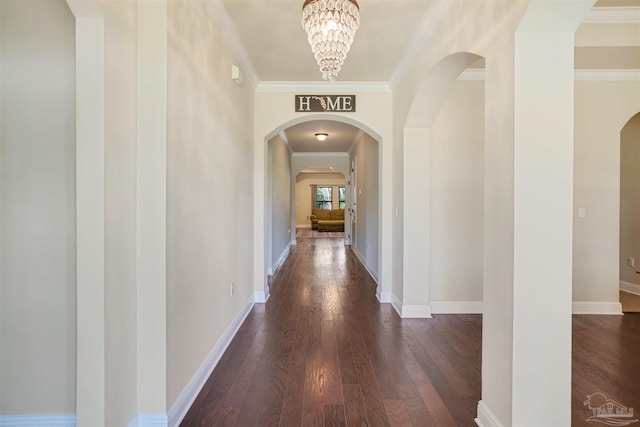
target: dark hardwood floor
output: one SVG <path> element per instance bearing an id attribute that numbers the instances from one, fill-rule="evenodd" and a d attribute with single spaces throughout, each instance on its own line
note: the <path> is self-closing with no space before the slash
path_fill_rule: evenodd
<path id="1" fill-rule="evenodd" d="M 476 407 L 481 391 L 481 338 L 482 318 L 478 315 L 438 315 L 431 319 L 400 319 L 389 304 L 379 304 L 375 296 L 375 284 L 342 239 L 320 238 L 299 238 L 297 246 L 273 278 L 270 298 L 266 304 L 254 307 L 182 422 L 183 427 L 202 426 L 475 426 Z M 586 420 L 591 412 L 583 405 L 586 395 L 599 391 L 627 406 L 640 408 L 640 314 L 621 317 L 599 316 L 574 316 L 572 412 L 575 426 L 594 425 Z"/>

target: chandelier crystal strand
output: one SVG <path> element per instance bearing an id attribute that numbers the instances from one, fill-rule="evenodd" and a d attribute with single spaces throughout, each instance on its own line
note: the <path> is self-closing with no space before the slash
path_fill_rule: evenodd
<path id="1" fill-rule="evenodd" d="M 306 0 L 303 5 L 302 16 L 302 25 L 308 36 L 308 40 L 321 71 L 323 79 L 334 81 L 339 72 L 353 41 L 354 36 L 359 26 L 359 7 L 356 0 Z"/>

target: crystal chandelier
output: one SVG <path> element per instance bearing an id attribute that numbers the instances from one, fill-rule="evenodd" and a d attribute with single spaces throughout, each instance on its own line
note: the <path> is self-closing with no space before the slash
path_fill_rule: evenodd
<path id="1" fill-rule="evenodd" d="M 356 0 L 306 0 L 303 5 L 302 16 L 302 26 L 307 34 L 309 43 L 322 73 L 323 79 L 334 81 L 351 46 L 355 33 L 359 26 L 359 7 Z"/>

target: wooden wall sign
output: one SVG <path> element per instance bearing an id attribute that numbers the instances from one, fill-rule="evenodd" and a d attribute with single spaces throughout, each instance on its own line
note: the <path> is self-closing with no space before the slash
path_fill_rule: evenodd
<path id="1" fill-rule="evenodd" d="M 356 95 L 295 95 L 295 112 L 356 112 Z"/>

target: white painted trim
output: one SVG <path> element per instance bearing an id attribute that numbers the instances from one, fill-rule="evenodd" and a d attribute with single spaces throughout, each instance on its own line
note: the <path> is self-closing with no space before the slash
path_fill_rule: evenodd
<path id="1" fill-rule="evenodd" d="M 391 92 L 391 88 L 387 82 L 352 82 L 336 81 L 332 82 L 326 81 L 310 81 L 306 82 L 294 81 L 261 81 L 256 88 L 256 92 L 303 92 L 307 93 L 320 92 L 324 94 L 340 94 L 346 91 L 361 93 L 386 93 Z"/>
<path id="2" fill-rule="evenodd" d="M 478 402 L 477 411 L 477 418 L 474 420 L 479 427 L 503 427 L 499 420 L 495 415 L 482 400 Z"/>
<path id="3" fill-rule="evenodd" d="M 640 295 L 640 285 L 635 284 L 623 281 L 620 281 L 620 290 L 629 293 L 637 295 Z"/>
<path id="4" fill-rule="evenodd" d="M 378 277 L 377 279 L 377 274 L 374 270 L 369 267 L 365 261 L 363 256 L 358 249 L 352 246 L 352 250 L 356 256 L 356 257 L 360 262 L 375 282 L 379 287 Z M 380 301 L 383 302 L 390 302 L 391 300 L 391 293 L 387 292 L 389 295 L 387 300 L 385 301 Z"/>
<path id="5" fill-rule="evenodd" d="M 401 318 L 432 318 L 432 307 L 429 305 L 403 305 L 401 311 Z"/>
<path id="6" fill-rule="evenodd" d="M 172 427 L 177 427 L 183 419 L 225 351 L 255 304 L 253 296 L 247 301 L 242 309 L 228 327 L 225 332 L 212 349 L 207 357 L 200 366 L 178 397 L 171 406 L 168 413 L 168 425 Z M 154 423 L 153 427 L 157 427 Z"/>
<path id="7" fill-rule="evenodd" d="M 640 7 L 594 7 L 585 18 L 583 22 L 586 23 L 640 23 Z"/>
<path id="8" fill-rule="evenodd" d="M 349 157 L 349 153 L 345 152 L 296 152 L 292 154 L 292 157 L 345 157 Z"/>
<path id="9" fill-rule="evenodd" d="M 439 302 L 430 302 L 432 314 L 483 314 L 483 301 L 441 301 Z"/>
<path id="10" fill-rule="evenodd" d="M 138 413 L 129 423 L 126 427 L 168 427 L 168 419 L 167 414 L 161 413 Z"/>
<path id="11" fill-rule="evenodd" d="M 573 314 L 583 314 L 606 315 L 622 315 L 622 308 L 620 302 L 573 302 Z"/>
<path id="12" fill-rule="evenodd" d="M 28 414 L 6 415 L 0 415 L 0 426 L 5 427 L 76 427 L 76 414 L 70 413 L 66 413 L 64 414 Z"/>
<path id="13" fill-rule="evenodd" d="M 309 224 L 296 224 L 296 228 L 305 229 L 310 229 L 311 227 L 311 225 Z"/>
<path id="14" fill-rule="evenodd" d="M 457 80 L 472 81 L 484 81 L 486 73 L 484 68 L 467 68 L 458 76 Z"/>
<path id="15" fill-rule="evenodd" d="M 255 291 L 254 297 L 255 303 L 259 303 L 261 304 L 266 303 L 269 297 L 264 291 L 257 291 L 256 293 Z"/>
<path id="16" fill-rule="evenodd" d="M 273 276 L 273 275 L 282 264 L 284 262 L 288 255 L 291 247 L 291 243 L 290 241 L 286 247 L 285 247 L 276 261 L 273 266 L 268 268 L 268 272 L 267 272 L 269 276 Z"/>
<path id="17" fill-rule="evenodd" d="M 574 80 L 577 81 L 640 81 L 640 69 L 576 69 L 574 72 Z"/>
<path id="18" fill-rule="evenodd" d="M 380 286 L 378 286 L 376 292 L 376 298 L 378 299 L 379 303 L 391 303 L 392 297 L 392 296 L 391 292 L 383 291 L 385 292 L 380 291 Z"/>
<path id="19" fill-rule="evenodd" d="M 398 297 L 394 294 L 392 294 L 391 297 L 391 302 L 392 306 L 398 315 L 398 316 L 402 318 L 402 303 Z"/>
<path id="20" fill-rule="evenodd" d="M 576 69 L 574 72 L 574 81 L 640 81 L 640 69 Z M 485 69 L 467 69 L 460 74 L 457 80 L 468 81 L 481 81 L 485 80 Z"/>

